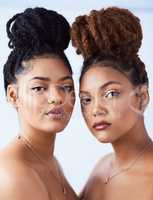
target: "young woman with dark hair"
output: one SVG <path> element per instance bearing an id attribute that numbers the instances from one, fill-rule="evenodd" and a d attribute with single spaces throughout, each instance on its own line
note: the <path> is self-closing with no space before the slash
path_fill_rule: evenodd
<path id="1" fill-rule="evenodd" d="M 9 39 L 9 46 L 12 50 L 4 67 L 4 85 L 8 102 L 12 104 L 17 111 L 20 124 L 20 128 L 18 136 L 0 152 L 0 199 L 10 200 L 35 200 L 76 200 L 77 198 L 75 193 L 67 181 L 63 173 L 59 164 L 54 155 L 54 147 L 56 134 L 65 128 L 70 118 L 75 101 L 74 87 L 72 75 L 72 70 L 64 51 L 68 46 L 70 38 L 69 29 L 69 25 L 66 19 L 61 15 L 54 11 L 43 8 L 36 7 L 27 9 L 22 13 L 17 14 L 7 22 L 7 32 Z"/>

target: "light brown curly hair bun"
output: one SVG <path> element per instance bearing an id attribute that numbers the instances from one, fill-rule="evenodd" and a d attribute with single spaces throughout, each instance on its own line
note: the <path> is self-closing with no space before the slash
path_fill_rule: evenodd
<path id="1" fill-rule="evenodd" d="M 122 9 L 114 7 L 106 9 L 107 10 L 103 9 L 99 11 L 93 10 L 91 11 L 89 16 L 86 15 L 77 17 L 75 22 L 73 23 L 71 31 L 72 38 L 72 42 L 73 46 L 77 48 L 77 54 L 81 53 L 85 59 L 90 57 L 99 52 L 107 54 L 108 53 L 119 57 L 123 56 L 129 56 L 137 53 L 141 45 L 142 36 L 142 32 L 139 19 L 126 9 Z"/>
<path id="2" fill-rule="evenodd" d="M 126 9 L 114 7 L 110 7 L 106 9 L 96 10 L 92 10 L 89 15 L 85 15 L 77 17 L 72 25 L 71 32 L 72 44 L 76 49 L 77 54 L 82 54 L 84 61 L 84 65 L 82 69 L 81 78 L 86 70 L 87 72 L 87 65 L 95 64 L 103 60 L 109 60 L 118 63 L 118 67 L 123 71 L 133 69 L 133 74 L 130 74 L 131 81 L 135 84 L 139 84 L 148 83 L 148 80 L 144 63 L 139 59 L 138 52 L 141 45 L 143 35 L 142 34 L 142 30 L 139 18 Z M 112 66 L 112 67 L 116 68 L 116 65 Z"/>

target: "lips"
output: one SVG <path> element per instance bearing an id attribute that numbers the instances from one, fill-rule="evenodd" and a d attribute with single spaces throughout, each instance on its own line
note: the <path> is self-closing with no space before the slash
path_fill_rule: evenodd
<path id="1" fill-rule="evenodd" d="M 53 119 L 60 119 L 64 117 L 64 112 L 63 108 L 54 108 L 52 109 L 48 112 L 46 114 L 47 116 Z"/>
<path id="2" fill-rule="evenodd" d="M 100 121 L 102 122 L 98 122 L 93 124 L 93 128 L 98 131 L 101 131 L 106 129 L 111 126 L 111 123 L 109 123 L 105 121 Z"/>

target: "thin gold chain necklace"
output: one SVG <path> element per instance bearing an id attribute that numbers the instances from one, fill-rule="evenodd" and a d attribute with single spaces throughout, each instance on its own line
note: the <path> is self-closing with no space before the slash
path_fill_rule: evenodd
<path id="1" fill-rule="evenodd" d="M 131 169 L 140 158 L 142 157 L 146 150 L 148 150 L 152 143 L 152 141 L 148 141 L 150 142 L 147 142 L 147 144 L 145 144 L 141 151 L 140 151 L 136 157 L 127 167 L 123 168 L 120 170 L 105 178 L 104 183 L 104 184 L 108 184 L 111 180 L 112 179 L 117 176 L 124 172 L 125 172 Z"/>
<path id="2" fill-rule="evenodd" d="M 37 159 L 45 166 L 46 166 L 49 172 L 53 177 L 54 175 L 54 177 L 60 185 L 62 190 L 62 192 L 64 195 L 64 197 L 67 193 L 67 191 L 64 185 L 64 180 L 57 165 L 57 162 L 55 158 L 55 166 L 57 174 L 57 175 L 54 174 L 50 168 L 50 167 L 46 161 L 41 158 L 35 149 L 32 145 L 24 136 L 20 135 L 17 136 L 18 140 L 22 141 L 22 142 L 26 148 L 28 148 Z"/>

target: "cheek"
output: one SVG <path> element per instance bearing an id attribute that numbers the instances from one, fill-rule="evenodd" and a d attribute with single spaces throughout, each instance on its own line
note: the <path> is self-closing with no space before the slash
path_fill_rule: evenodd
<path id="1" fill-rule="evenodd" d="M 72 111 L 74 107 L 75 101 L 75 94 L 74 93 L 66 96 L 68 97 L 65 99 L 63 99 L 63 105 L 62 106 L 65 110 L 65 111 L 69 112 L 73 112 Z"/>
<path id="2" fill-rule="evenodd" d="M 133 124 L 134 123 L 138 116 L 137 112 L 134 111 L 139 109 L 138 108 L 137 102 L 133 101 L 134 100 L 130 101 L 129 100 L 128 98 L 125 99 L 116 103 L 110 110 L 111 112 L 110 111 L 110 116 L 112 119 L 119 120 L 124 123 L 125 122 L 130 122 L 130 120 Z"/>
<path id="3" fill-rule="evenodd" d="M 73 110 L 74 104 L 75 103 L 70 102 L 72 103 L 68 103 L 63 106 L 63 108 L 65 112 L 65 120 L 68 122 L 69 121 Z"/>
<path id="4" fill-rule="evenodd" d="M 76 95 L 74 95 L 70 97 L 67 102 L 67 107 L 68 105 L 69 109 L 73 110 L 75 103 L 75 99 L 76 101 L 75 96 Z"/>
<path id="5" fill-rule="evenodd" d="M 38 96 L 36 97 L 35 95 L 31 95 L 31 92 L 29 95 L 28 91 L 26 94 L 22 94 L 21 98 L 20 99 L 20 111 L 26 113 L 28 114 L 26 115 L 31 115 L 31 116 L 35 114 L 36 113 L 41 113 L 42 111 L 43 110 L 44 110 L 46 102 L 45 101 L 44 97 L 39 96 L 38 98 Z"/>
<path id="6" fill-rule="evenodd" d="M 123 119 L 127 113 L 129 109 L 126 102 L 116 101 L 114 101 L 113 104 L 109 105 L 109 114 L 110 118 L 119 119 Z"/>
<path id="7" fill-rule="evenodd" d="M 91 108 L 89 107 L 85 107 L 87 108 L 83 107 L 85 108 L 81 107 L 82 112 L 84 119 L 86 123 L 89 128 L 92 126 L 92 115 Z"/>

